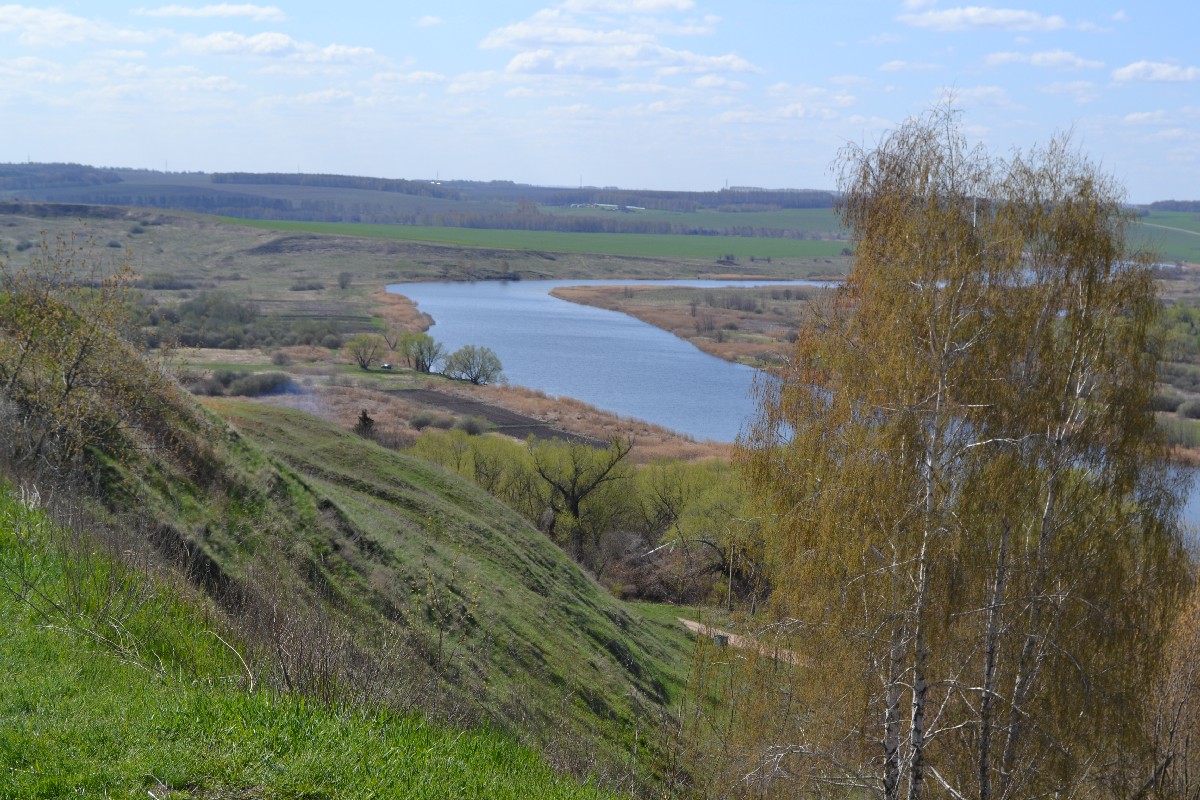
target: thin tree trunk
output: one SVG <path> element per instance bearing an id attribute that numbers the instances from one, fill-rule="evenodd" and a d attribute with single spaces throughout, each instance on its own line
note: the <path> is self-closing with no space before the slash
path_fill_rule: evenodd
<path id="1" fill-rule="evenodd" d="M 910 728 L 910 760 L 909 767 L 908 800 L 920 800 L 923 796 L 925 772 L 925 715 L 927 700 L 927 670 L 928 652 L 924 617 L 928 591 L 929 571 L 927 560 L 927 543 L 923 541 L 918 570 L 918 584 L 914 615 L 912 700 Z"/>
<path id="2" fill-rule="evenodd" d="M 885 697 L 883 746 L 884 750 L 884 800 L 897 800 L 900 796 L 900 711 L 901 689 L 900 679 L 903 668 L 904 650 L 904 625 L 898 622 L 894 625 L 889 653 L 888 674 Z"/>
<path id="3" fill-rule="evenodd" d="M 991 751 L 996 680 L 996 666 L 999 642 L 1000 614 L 1006 574 L 1008 541 L 1010 533 L 1009 523 L 1006 519 L 1001 525 L 1001 532 L 992 598 L 988 612 L 985 636 L 985 653 L 983 683 L 983 692 L 980 704 L 980 735 L 978 772 L 979 800 L 991 800 Z"/>
<path id="4" fill-rule="evenodd" d="M 1018 746 L 1024 733 L 1025 705 L 1032 691 L 1045 656 L 1045 648 L 1042 644 L 1042 636 L 1036 631 L 1041 622 L 1042 592 L 1044 588 L 1051 532 L 1051 520 L 1057 502 L 1056 480 L 1052 475 L 1047 484 L 1047 496 L 1040 525 L 1037 561 L 1037 575 L 1031 589 L 1029 602 L 1033 604 L 1018 664 L 1017 674 L 1010 702 L 1006 739 L 1001 768 L 1002 784 L 1001 796 L 1007 796 L 1014 774 Z"/>

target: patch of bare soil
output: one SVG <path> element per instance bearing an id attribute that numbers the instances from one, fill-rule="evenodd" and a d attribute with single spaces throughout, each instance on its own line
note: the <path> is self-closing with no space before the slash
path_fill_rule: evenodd
<path id="1" fill-rule="evenodd" d="M 541 420 L 492 404 L 429 389 L 402 389 L 388 391 L 391 395 L 432 408 L 463 417 L 483 417 L 499 433 L 521 440 L 533 437 L 540 440 L 557 438 L 581 443 L 596 447 L 605 447 L 609 442 L 559 429 Z"/>
<path id="2" fill-rule="evenodd" d="M 270 363 L 270 354 L 258 348 L 236 349 L 204 348 L 177 348 L 172 354 L 173 360 L 184 368 L 217 364 L 230 365 L 262 366 Z"/>
<path id="3" fill-rule="evenodd" d="M 719 644 L 749 650 L 772 659 L 798 665 L 805 663 L 802 657 L 797 652 L 773 646 L 757 640 L 680 617 L 678 621 L 690 630 L 700 635 L 712 638 Z"/>

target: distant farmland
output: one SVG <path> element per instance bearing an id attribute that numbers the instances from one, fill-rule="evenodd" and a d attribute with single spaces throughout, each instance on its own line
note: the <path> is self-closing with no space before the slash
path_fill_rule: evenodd
<path id="1" fill-rule="evenodd" d="M 1179 261 L 1196 264 L 1200 262 L 1200 215 L 1193 212 L 1171 211 L 1152 211 L 1145 217 L 1139 218 L 1131 228 L 1131 241 L 1138 246 L 1155 252 L 1161 261 Z"/>
<path id="2" fill-rule="evenodd" d="M 788 239 L 727 236 L 583 233 L 463 228 L 256 220 L 222 218 L 226 223 L 270 230 L 415 241 L 471 247 L 581 254 L 589 253 L 636 257 L 701 259 L 716 261 L 730 255 L 741 261 L 769 258 L 773 260 L 831 258 L 841 255 L 848 242 L 813 239 Z M 826 210 L 813 210 L 813 214 L 828 215 Z"/>

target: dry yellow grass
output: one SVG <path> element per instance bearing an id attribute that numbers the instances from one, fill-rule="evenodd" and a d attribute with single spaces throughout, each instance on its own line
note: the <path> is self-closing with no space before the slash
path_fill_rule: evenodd
<path id="1" fill-rule="evenodd" d="M 372 313 L 377 316 L 382 318 L 389 327 L 397 327 L 410 332 L 421 332 L 427 330 L 433 323 L 432 318 L 427 314 L 418 310 L 416 305 L 408 298 L 402 295 L 390 293 L 383 287 L 371 293 L 370 299 L 373 304 Z"/>
<path id="2" fill-rule="evenodd" d="M 753 363 L 780 361 L 789 355 L 793 346 L 788 340 L 788 335 L 796 330 L 801 300 L 774 300 L 771 306 L 780 308 L 782 313 L 756 313 L 722 307 L 702 306 L 694 313 L 691 305 L 678 297 L 664 299 L 662 287 L 642 286 L 573 286 L 556 289 L 551 294 L 564 300 L 625 313 L 651 325 L 671 332 L 706 353 L 732 362 Z"/>

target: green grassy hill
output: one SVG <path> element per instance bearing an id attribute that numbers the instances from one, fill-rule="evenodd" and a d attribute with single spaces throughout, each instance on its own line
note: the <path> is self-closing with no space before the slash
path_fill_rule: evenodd
<path id="1" fill-rule="evenodd" d="M 691 644 L 678 627 L 651 621 L 605 592 L 543 535 L 478 488 L 434 466 L 384 448 L 302 412 L 249 402 L 213 401 L 210 406 L 252 444 L 281 462 L 280 471 L 299 486 L 289 512 L 311 536 L 307 552 L 320 558 L 302 566 L 330 604 L 343 610 L 371 643 L 397 636 L 430 672 L 418 690 L 444 698 L 441 705 L 476 704 L 486 718 L 533 732 L 558 760 L 586 753 L 597 760 L 584 768 L 609 768 L 638 750 L 653 755 L 658 727 L 680 696 Z"/>
<path id="2" fill-rule="evenodd" d="M 213 626 L 244 659 L 245 680 L 290 698 L 329 706 L 420 713 L 457 726 L 491 725 L 537 749 L 552 765 L 612 787 L 658 786 L 672 774 L 674 717 L 689 661 L 690 639 L 672 623 L 653 622 L 609 595 L 540 532 L 478 488 L 434 465 L 395 452 L 298 411 L 226 400 L 202 407 L 170 378 L 163 364 L 149 360 L 115 333 L 123 306 L 119 280 L 94 286 L 67 281 L 48 267 L 41 273 L 3 272 L 5 292 L 0 294 L 0 478 L 55 498 L 47 507 L 76 532 L 78 553 L 105 552 L 119 556 L 136 573 L 171 575 L 206 599 Z M 107 611 L 108 590 L 85 572 L 68 587 L 74 601 L 101 615 L 87 636 L 115 649 L 125 661 L 162 673 L 175 656 L 127 637 L 125 618 Z M 23 565 L 5 581 L 25 593 Z M 121 590 L 114 597 L 137 606 L 140 601 Z M 96 587 L 102 600 L 86 599 Z"/>
<path id="3" fill-rule="evenodd" d="M 248 686 L 247 670 L 212 632 L 212 617 L 203 615 L 203 603 L 185 601 L 177 591 L 79 547 L 71 532 L 54 527 L 40 510 L 20 504 L 7 487 L 0 487 L 0 666 L 5 678 L 0 684 L 0 799 L 74 796 L 178 798 L 213 797 L 599 798 L 611 795 L 557 774 L 534 753 L 498 731 L 481 728 L 464 731 L 433 725 L 416 715 L 316 703 L 303 697 Z"/>

